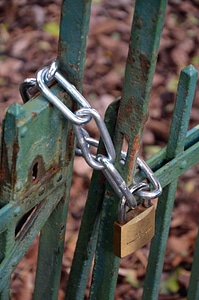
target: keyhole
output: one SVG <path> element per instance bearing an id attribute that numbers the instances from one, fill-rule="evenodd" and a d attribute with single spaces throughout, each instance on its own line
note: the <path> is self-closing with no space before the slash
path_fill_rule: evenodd
<path id="1" fill-rule="evenodd" d="M 38 163 L 35 163 L 32 170 L 32 179 L 35 180 L 37 179 L 38 171 Z"/>

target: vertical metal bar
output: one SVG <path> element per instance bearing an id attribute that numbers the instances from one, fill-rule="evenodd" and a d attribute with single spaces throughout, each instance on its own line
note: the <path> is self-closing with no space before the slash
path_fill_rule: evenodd
<path id="1" fill-rule="evenodd" d="M 67 152 L 62 159 L 63 165 L 66 169 L 66 173 L 65 173 L 67 185 L 65 199 L 61 200 L 45 225 L 42 231 L 40 238 L 39 254 L 34 299 L 57 299 L 61 269 L 61 264 L 63 252 L 66 219 L 72 173 L 72 167 L 74 151 L 74 136 L 71 125 L 66 126 L 67 122 L 64 120 L 65 123 L 62 137 L 63 149 L 63 153 Z M 90 13 L 90 1 L 74 0 L 63 0 L 62 9 L 60 28 L 60 35 L 58 49 L 58 53 L 59 67 L 69 81 L 76 85 L 79 90 L 81 90 L 84 67 L 84 63 L 86 50 L 86 39 L 88 32 L 88 28 Z M 47 262 L 51 262 L 48 265 L 48 271 L 50 275 L 47 279 L 46 270 Z M 46 278 L 45 291 L 43 288 L 43 279 Z"/>
<path id="2" fill-rule="evenodd" d="M 86 45 L 89 25 L 91 0 L 63 0 L 61 12 L 60 36 L 59 40 L 58 51 L 58 59 L 60 63 L 60 68 L 64 73 L 69 81 L 74 84 L 80 91 L 82 87 L 82 80 L 84 72 L 84 65 L 86 50 Z"/>
<path id="3" fill-rule="evenodd" d="M 96 246 L 101 208 L 105 190 L 105 180 L 102 172 L 94 171 L 93 174 L 87 199 L 81 226 L 79 234 L 75 252 L 72 266 L 69 277 L 67 290 L 65 299 L 69 300 L 74 299 L 84 299 L 85 290 L 88 280 L 89 275 Z M 119 102 L 114 102 L 107 110 L 105 118 L 105 122 L 111 136 L 113 135 L 114 130 L 115 126 L 114 121 L 118 111 Z M 99 149 L 99 153 L 103 153 L 104 149 L 100 142 Z"/>
<path id="4" fill-rule="evenodd" d="M 149 259 L 146 275 L 142 300 L 153 300 L 158 299 L 158 295 L 160 283 L 161 274 L 164 262 L 164 258 L 170 223 L 170 222 L 177 185 L 178 177 L 173 182 L 164 188 L 162 194 L 159 199 L 156 214 L 156 221 L 155 236 L 152 241 L 150 250 Z M 174 111 L 166 153 L 166 160 L 169 160 L 178 156 L 184 151 L 184 148 L 191 108 L 195 90 L 198 73 L 193 66 L 188 66 L 181 72 L 177 94 L 176 102 Z"/>
<path id="5" fill-rule="evenodd" d="M 118 120 L 114 140 L 116 146 L 117 156 L 117 161 L 116 166 L 127 183 L 131 181 L 134 174 L 135 163 L 142 135 L 143 126 L 147 118 L 148 103 L 149 99 L 151 85 L 155 67 L 166 7 L 166 0 L 146 1 L 138 0 L 135 7 L 129 52 L 125 75 L 125 79 L 121 103 L 119 110 Z M 118 198 L 115 197 L 111 189 L 107 189 L 105 198 L 103 204 L 99 234 L 93 274 L 93 281 L 90 294 L 90 299 L 113 299 L 118 273 L 120 259 L 113 254 L 113 224 L 117 217 Z M 121 167 L 120 160 L 120 154 L 124 136 L 128 142 L 128 146 L 127 159 L 125 165 Z"/>
<path id="6" fill-rule="evenodd" d="M 48 219 L 40 234 L 39 253 L 39 263 L 37 273 L 36 284 L 36 288 L 34 292 L 34 299 L 38 300 L 49 299 L 57 299 L 60 282 L 60 274 L 62 261 L 63 245 L 64 247 L 65 229 L 67 206 L 64 197 L 63 197 Z M 66 195 L 66 200 L 70 195 Z M 69 189 L 67 191 L 69 194 Z M 44 278 L 44 273 L 46 274 Z"/>
<path id="7" fill-rule="evenodd" d="M 60 190 L 60 195 L 58 204 L 54 206 L 54 210 L 47 220 L 45 224 L 41 230 L 39 246 L 38 260 L 36 274 L 34 295 L 33 299 L 37 300 L 42 299 L 51 299 L 56 300 L 58 296 L 59 285 L 60 281 L 62 261 L 64 246 L 65 231 L 69 197 L 70 193 L 70 188 L 72 175 L 74 143 L 73 135 L 70 134 L 71 130 L 71 126 L 66 121 L 62 119 L 62 130 L 60 136 L 60 140 L 62 145 L 60 153 L 60 168 L 62 171 L 62 177 L 65 182 L 65 192 Z M 49 201 L 52 196 L 51 194 L 48 198 Z M 45 277 L 45 282 L 42 281 Z M 55 193 L 53 195 L 55 199 Z"/>
<path id="8" fill-rule="evenodd" d="M 192 266 L 190 281 L 189 285 L 188 292 L 187 300 L 195 300 L 199 299 L 199 267 L 198 269 L 199 263 L 199 254 L 198 256 L 199 250 L 199 234 L 198 234 L 195 246 L 194 255 Z"/>

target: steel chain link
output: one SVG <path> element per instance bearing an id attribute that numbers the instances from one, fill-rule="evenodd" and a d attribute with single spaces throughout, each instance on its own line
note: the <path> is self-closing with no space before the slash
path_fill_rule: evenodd
<path id="1" fill-rule="evenodd" d="M 38 87 L 43 96 L 61 112 L 66 119 L 72 122 L 77 141 L 78 146 L 76 149 L 76 154 L 83 156 L 86 161 L 91 168 L 102 171 L 110 184 L 120 199 L 120 206 L 122 209 L 127 206 L 134 209 L 137 205 L 137 201 L 135 196 L 142 198 L 145 206 L 149 206 L 151 199 L 158 197 L 162 191 L 161 185 L 150 168 L 143 160 L 138 157 L 137 159 L 137 163 L 139 167 L 144 173 L 150 184 L 143 182 L 135 184 L 135 183 L 129 187 L 127 185 L 119 173 L 114 166 L 115 159 L 116 157 L 114 145 L 104 122 L 98 111 L 91 107 L 87 100 L 82 95 L 70 82 L 66 80 L 58 70 L 58 65 L 57 61 L 53 61 L 51 64 L 38 71 L 36 78 L 27 79 L 21 84 L 20 88 L 21 96 L 26 103 Z M 53 93 L 48 86 L 55 79 L 62 87 L 81 107 L 74 113 L 55 95 Z M 95 121 L 106 150 L 107 156 L 100 154 L 94 155 L 91 153 L 90 146 L 98 147 L 98 141 L 90 136 L 83 126 L 91 121 L 92 118 Z M 121 152 L 121 163 L 125 162 L 126 152 Z"/>

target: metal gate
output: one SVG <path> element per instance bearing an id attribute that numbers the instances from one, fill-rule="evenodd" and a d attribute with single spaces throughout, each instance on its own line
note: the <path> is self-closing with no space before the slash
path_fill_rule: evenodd
<path id="1" fill-rule="evenodd" d="M 8 109 L 2 128 L 0 179 L 0 299 L 9 299 L 11 274 L 35 238 L 40 232 L 39 253 L 34 295 L 33 299 L 57 299 L 60 279 L 67 213 L 75 147 L 74 133 L 71 122 L 67 121 L 59 110 L 56 109 L 39 93 L 23 105 L 15 104 Z M 129 51 L 121 100 L 111 104 L 106 113 L 105 122 L 116 147 L 116 158 L 115 167 L 129 185 L 133 180 L 140 182 L 143 178 L 143 172 L 136 172 L 136 161 L 142 137 L 143 126 L 147 118 L 149 95 L 156 62 L 166 6 L 166 0 L 136 0 Z M 167 147 L 155 155 L 147 162 L 160 182 L 164 192 L 159 198 L 156 213 L 155 237 L 152 239 L 142 299 L 158 299 L 160 281 L 178 177 L 199 161 L 199 128 L 196 127 L 187 132 L 189 117 L 195 90 L 198 74 L 193 66 L 188 66 L 181 73 L 171 128 Z M 113 224 L 117 217 L 118 197 L 99 171 L 94 170 L 70 275 L 65 299 L 83 299 L 90 270 L 94 259 L 93 276 L 90 291 L 90 299 L 113 299 L 117 278 L 120 259 L 113 254 Z M 58 55 L 59 71 L 81 92 L 91 1 L 73 0 L 63 0 Z M 197 239 L 188 295 L 189 300 L 199 299 L 198 277 L 199 277 L 198 261 L 199 243 Z M 76 104 L 57 82 L 50 89 L 72 111 L 77 109 Z M 120 155 L 124 139 L 129 144 L 125 164 L 120 163 Z M 100 143 L 98 151 L 104 152 L 104 146 Z"/>

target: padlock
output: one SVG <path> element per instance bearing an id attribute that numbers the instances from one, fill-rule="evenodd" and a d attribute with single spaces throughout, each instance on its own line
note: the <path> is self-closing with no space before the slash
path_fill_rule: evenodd
<path id="1" fill-rule="evenodd" d="M 139 205 L 134 209 L 130 209 L 126 214 L 126 201 L 124 197 L 122 198 L 119 208 L 118 221 L 114 222 L 114 254 L 121 258 L 133 253 L 142 247 L 149 242 L 154 235 L 155 227 L 155 207 L 151 203 L 151 201 L 144 201 L 144 204 L 150 206 L 146 207 L 143 205 Z M 131 190 L 132 194 L 138 190 L 145 189 L 149 186 L 142 182 L 132 187 Z"/>
<path id="2" fill-rule="evenodd" d="M 139 205 L 134 209 L 132 209 L 126 213 L 126 223 L 124 224 L 119 223 L 118 221 L 114 222 L 114 254 L 121 258 L 133 253 L 141 248 L 151 240 L 154 235 L 155 230 L 155 208 L 153 204 L 149 207 L 144 207 L 143 205 Z"/>

